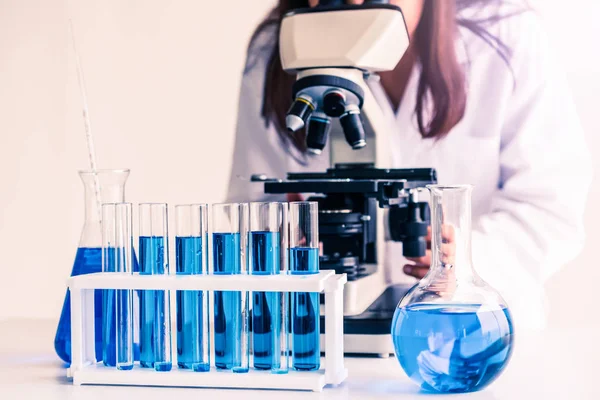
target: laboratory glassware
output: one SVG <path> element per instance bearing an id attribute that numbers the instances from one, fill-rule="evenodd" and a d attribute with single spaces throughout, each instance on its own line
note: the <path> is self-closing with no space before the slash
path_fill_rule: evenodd
<path id="1" fill-rule="evenodd" d="M 320 317 L 319 293 L 297 293 L 292 293 L 292 313 L 291 318 L 292 346 L 292 367 L 296 370 L 318 370 L 320 366 L 320 331 L 319 327 Z M 290 273 L 296 275 L 319 273 L 318 204 L 315 202 L 291 202 L 289 206 L 289 215 L 290 223 L 289 234 L 290 238 L 289 267 Z"/>
<path id="2" fill-rule="evenodd" d="M 119 290 L 105 289 L 103 293 L 103 363 L 107 366 L 115 366 L 121 370 L 129 370 L 133 368 L 134 361 L 133 342 L 134 325 L 133 304 L 133 291 L 124 289 Z M 132 203 L 104 203 L 102 207 L 102 272 L 132 274 L 134 257 L 133 248 L 132 223 Z"/>
<path id="3" fill-rule="evenodd" d="M 177 291 L 177 363 L 180 368 L 189 369 L 198 372 L 206 372 L 210 370 L 210 338 L 209 305 L 208 291 Z M 181 275 L 196 275 L 208 273 L 208 206 L 205 204 L 175 205 L 176 233 L 176 274 Z"/>
<path id="4" fill-rule="evenodd" d="M 78 171 L 84 186 L 85 218 L 71 274 L 73 276 L 82 274 L 97 273 L 102 271 L 101 252 L 102 241 L 101 226 L 101 203 L 96 195 L 95 180 L 99 183 L 101 201 L 107 203 L 111 202 L 119 203 L 124 201 L 125 185 L 130 172 L 128 169 L 116 170 Z M 71 363 L 71 321 L 70 294 L 67 290 L 58 325 L 54 343 L 56 353 L 64 362 Z M 94 297 L 95 352 L 97 360 L 102 360 L 102 290 L 96 290 Z"/>
<path id="5" fill-rule="evenodd" d="M 288 301 L 289 293 L 275 292 L 252 292 L 252 331 L 253 367 L 262 370 L 270 370 L 274 373 L 288 373 L 289 348 L 287 331 Z M 287 273 L 287 259 L 288 245 L 287 240 L 289 223 L 288 218 L 288 203 L 250 203 L 249 209 L 250 217 L 250 231 L 248 237 L 248 248 L 247 252 L 249 271 L 252 275 L 276 275 L 282 273 Z"/>
<path id="6" fill-rule="evenodd" d="M 172 367 L 171 353 L 170 294 L 168 290 L 144 290 L 140 292 L 141 301 L 140 312 L 140 363 L 142 367 L 153 368 L 157 371 L 170 371 Z M 158 275 L 169 274 L 168 210 L 167 204 L 159 203 L 147 203 L 139 205 L 139 259 L 141 275 Z"/>
<path id="7" fill-rule="evenodd" d="M 248 324 L 249 295 L 247 291 L 214 291 L 214 331 L 215 365 L 217 369 L 225 369 L 241 373 L 248 372 L 249 367 Z M 247 241 L 248 221 L 248 204 L 242 203 L 234 203 L 230 204 L 216 204 L 212 206 L 213 216 L 212 222 L 213 230 L 213 273 L 217 275 L 224 275 L 245 274 L 247 270 L 245 249 Z"/>
<path id="8" fill-rule="evenodd" d="M 471 256 L 471 201 L 472 187 L 468 185 L 446 186 L 430 185 L 432 221 L 431 267 L 427 275 L 405 295 L 396 309 L 392 325 L 392 334 L 397 358 L 407 375 L 425 390 L 439 392 L 469 392 L 481 389 L 496 379 L 506 367 L 512 352 L 514 336 L 514 331 L 511 315 L 504 299 L 474 271 Z"/>

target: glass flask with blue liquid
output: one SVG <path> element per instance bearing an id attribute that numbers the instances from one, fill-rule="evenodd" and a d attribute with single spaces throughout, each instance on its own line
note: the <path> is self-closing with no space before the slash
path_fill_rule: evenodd
<path id="1" fill-rule="evenodd" d="M 431 243 L 431 267 L 427 275 L 405 295 L 396 309 L 392 325 L 392 334 L 397 358 L 407 375 L 426 391 L 445 393 L 456 393 L 477 391 L 492 383 L 504 370 L 512 354 L 514 338 L 514 329 L 510 312 L 504 299 L 474 271 L 471 256 L 471 199 L 472 187 L 467 185 L 450 186 L 428 185 L 431 195 L 432 224 Z"/>
<path id="2" fill-rule="evenodd" d="M 105 203 L 124 203 L 125 184 L 130 173 L 128 169 L 117 170 L 80 171 L 79 174 L 84 186 L 85 204 L 85 219 L 71 274 L 71 276 L 93 273 L 102 272 L 102 248 L 101 215 L 100 204 Z M 60 317 L 54 344 L 57 355 L 67 363 L 71 363 L 71 323 L 70 294 L 67 290 Z M 94 314 L 95 348 L 96 360 L 103 361 L 102 321 L 103 317 L 103 295 L 102 290 L 96 290 L 94 297 Z M 134 351 L 139 358 L 139 346 L 134 346 Z M 134 271 L 137 267 L 137 263 L 134 258 Z M 96 184 L 101 188 L 97 194 Z"/>

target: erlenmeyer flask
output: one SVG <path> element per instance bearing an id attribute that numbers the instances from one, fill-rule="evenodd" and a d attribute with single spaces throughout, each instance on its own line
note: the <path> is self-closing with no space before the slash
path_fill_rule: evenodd
<path id="1" fill-rule="evenodd" d="M 426 390 L 440 392 L 467 392 L 481 389 L 496 379 L 504 369 L 511 356 L 514 336 L 512 320 L 505 301 L 496 291 L 478 276 L 473 267 L 471 256 L 471 185 L 445 186 L 432 185 L 428 187 L 431 193 L 432 227 L 432 257 L 431 268 L 427 275 L 404 296 L 396 310 L 392 326 L 392 335 L 398 360 L 408 376 Z"/>
<path id="2" fill-rule="evenodd" d="M 101 214 L 95 192 L 95 179 L 92 171 L 80 171 L 79 174 L 84 185 L 85 203 L 85 219 L 72 271 L 71 276 L 91 273 L 102 272 L 101 247 L 102 247 Z M 100 187 L 102 203 L 120 203 L 124 202 L 125 183 L 129 175 L 129 170 L 98 170 L 96 173 Z M 64 362 L 71 363 L 71 327 L 70 294 L 67 290 L 55 338 L 55 349 L 58 355 Z M 95 352 L 97 360 L 102 360 L 102 290 L 96 290 L 94 300 Z"/>

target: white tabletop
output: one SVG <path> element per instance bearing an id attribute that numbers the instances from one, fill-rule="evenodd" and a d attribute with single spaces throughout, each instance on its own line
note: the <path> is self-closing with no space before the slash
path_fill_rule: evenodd
<path id="1" fill-rule="evenodd" d="M 146 400 L 161 399 L 193 400 L 204 399 L 279 399 L 405 399 L 435 397 L 439 400 L 439 396 L 420 393 L 417 387 L 406 376 L 395 359 L 359 358 L 346 358 L 346 365 L 349 369 L 349 377 L 345 383 L 335 388 L 325 388 L 322 393 L 302 392 L 261 391 L 141 387 L 126 387 L 74 386 L 65 376 L 65 369 L 53 351 L 53 341 L 56 325 L 53 321 L 9 320 L 0 322 L 0 399 L 28 399 L 61 400 L 66 399 L 109 400 L 142 398 Z M 598 324 L 581 329 L 548 331 L 537 335 L 517 336 L 513 357 L 504 374 L 495 382 L 483 391 L 466 395 L 452 395 L 443 398 L 459 396 L 463 398 L 492 400 L 511 399 L 600 399 L 600 350 L 597 345 L 600 337 Z"/>

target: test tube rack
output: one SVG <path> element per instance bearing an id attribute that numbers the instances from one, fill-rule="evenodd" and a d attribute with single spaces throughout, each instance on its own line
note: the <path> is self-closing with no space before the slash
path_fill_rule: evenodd
<path id="1" fill-rule="evenodd" d="M 72 360 L 67 376 L 72 378 L 74 385 L 107 385 L 226 388 L 307 390 L 321 392 L 326 385 L 339 385 L 346 379 L 348 372 L 344 365 L 343 332 L 343 290 L 347 275 L 337 275 L 332 271 L 322 271 L 317 274 L 307 275 L 289 275 L 285 274 L 265 276 L 247 275 L 146 275 L 119 273 L 96 273 L 71 277 L 68 281 L 71 298 L 71 332 Z M 290 371 L 286 374 L 273 374 L 269 371 L 261 371 L 250 369 L 248 373 L 235 373 L 228 371 L 218 371 L 212 364 L 209 372 L 195 372 L 178 368 L 174 354 L 174 368 L 168 372 L 160 372 L 137 365 L 130 371 L 121 371 L 96 361 L 94 342 L 94 293 L 95 289 L 162 290 L 176 291 L 181 290 L 222 291 L 300 292 L 313 292 L 324 293 L 325 303 L 325 355 L 324 364 L 319 371 Z M 211 354 L 211 364 L 215 359 Z M 176 306 L 171 301 L 171 308 Z"/>

